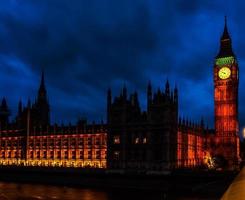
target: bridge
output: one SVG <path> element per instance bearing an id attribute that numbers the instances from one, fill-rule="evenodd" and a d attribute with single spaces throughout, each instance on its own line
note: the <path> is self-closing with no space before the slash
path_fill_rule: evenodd
<path id="1" fill-rule="evenodd" d="M 245 167 L 244 167 L 234 180 L 222 197 L 221 200 L 245 200 Z"/>

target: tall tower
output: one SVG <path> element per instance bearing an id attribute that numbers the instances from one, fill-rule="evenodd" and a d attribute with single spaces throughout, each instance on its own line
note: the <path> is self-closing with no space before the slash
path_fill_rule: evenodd
<path id="1" fill-rule="evenodd" d="M 9 122 L 9 118 L 10 112 L 8 108 L 8 107 L 5 97 L 4 99 L 3 97 L 2 102 L 0 106 L 0 127 L 2 128 L 6 128 Z"/>
<path id="2" fill-rule="evenodd" d="M 44 127 L 50 124 L 50 111 L 49 104 L 47 96 L 47 93 L 45 85 L 44 72 L 42 72 L 40 87 L 39 87 L 37 100 L 35 104 L 33 105 L 33 109 L 32 113 L 35 115 L 33 117 L 32 115 L 33 125 L 38 126 L 44 126 Z"/>
<path id="3" fill-rule="evenodd" d="M 239 140 L 238 133 L 239 129 L 238 120 L 238 86 L 239 82 L 238 71 L 238 65 L 237 61 L 232 49 L 232 42 L 228 31 L 226 17 L 225 20 L 224 31 L 220 41 L 220 49 L 218 54 L 216 57 L 214 67 L 214 95 L 215 117 L 215 128 L 216 136 L 215 138 L 216 146 L 213 153 L 217 156 L 222 156 L 228 163 L 228 167 L 231 168 L 237 165 L 239 157 Z"/>

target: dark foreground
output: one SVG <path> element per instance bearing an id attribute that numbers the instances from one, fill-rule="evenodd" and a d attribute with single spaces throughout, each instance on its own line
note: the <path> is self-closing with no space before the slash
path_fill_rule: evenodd
<path id="1" fill-rule="evenodd" d="M 131 172 L 124 174 L 113 174 L 109 173 L 104 170 L 78 169 L 44 168 L 29 168 L 1 167 L 0 170 L 0 187 L 1 199 L 7 198 L 8 199 L 72 199 L 95 200 L 109 200 L 132 199 L 137 199 L 142 200 L 147 199 L 154 199 L 158 200 L 171 199 L 189 200 L 200 199 L 219 199 L 228 187 L 236 175 L 234 172 L 219 172 L 197 171 L 176 171 L 168 175 L 150 175 L 140 174 L 136 175 Z M 8 197 L 11 193 L 16 197 Z"/>

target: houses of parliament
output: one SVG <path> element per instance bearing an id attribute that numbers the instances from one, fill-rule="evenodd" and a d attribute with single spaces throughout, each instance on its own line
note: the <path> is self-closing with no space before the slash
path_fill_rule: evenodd
<path id="1" fill-rule="evenodd" d="M 48 100 L 44 74 L 42 73 L 38 94 L 35 102 L 28 101 L 27 106 L 19 102 L 17 115 L 13 121 L 9 121 L 10 110 L 4 97 L 0 106 L 0 165 L 63 167 L 83 167 L 128 170 L 126 169 L 157 171 L 180 168 L 195 168 L 213 164 L 211 158 L 221 157 L 225 160 L 229 169 L 235 168 L 239 163 L 238 110 L 238 63 L 232 48 L 232 43 L 225 20 L 224 30 L 220 40 L 220 48 L 214 62 L 213 73 L 215 128 L 209 130 L 202 120 L 197 123 L 178 117 L 178 89 L 170 87 L 168 80 L 164 89 L 155 91 L 149 82 L 146 93 L 147 107 L 145 111 L 141 110 L 137 93 L 128 94 L 127 88 L 123 87 L 120 96 L 113 97 L 110 88 L 107 93 L 107 122 L 98 124 L 93 123 L 89 124 L 84 120 L 79 120 L 77 124 L 67 126 L 54 124 L 50 125 L 50 108 Z"/>

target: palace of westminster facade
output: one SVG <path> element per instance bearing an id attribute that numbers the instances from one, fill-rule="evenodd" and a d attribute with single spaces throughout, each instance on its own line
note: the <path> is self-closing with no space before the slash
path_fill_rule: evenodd
<path id="1" fill-rule="evenodd" d="M 43 73 L 36 103 L 29 102 L 25 107 L 19 102 L 17 117 L 13 122 L 9 122 L 9 110 L 6 100 L 2 100 L 0 107 L 0 165 L 46 166 L 53 167 L 88 167 L 114 169 L 158 170 L 177 168 L 189 168 L 203 166 L 209 157 L 222 156 L 227 162 L 230 168 L 236 166 L 239 161 L 238 112 L 238 63 L 232 50 L 231 41 L 225 21 L 224 31 L 220 41 L 220 50 L 215 59 L 213 70 L 215 117 L 215 129 L 206 128 L 202 120 L 197 124 L 187 120 L 178 118 L 178 88 L 171 89 L 167 80 L 163 92 L 159 89 L 154 92 L 149 82 L 147 90 L 147 110 L 142 112 L 139 103 L 137 93 L 128 95 L 125 86 L 118 97 L 113 98 L 110 89 L 107 94 L 107 124 L 88 124 L 85 120 L 81 120 L 74 126 L 65 126 L 51 125 L 49 117 L 50 111 Z"/>

